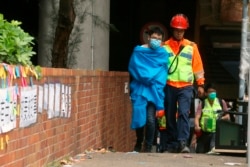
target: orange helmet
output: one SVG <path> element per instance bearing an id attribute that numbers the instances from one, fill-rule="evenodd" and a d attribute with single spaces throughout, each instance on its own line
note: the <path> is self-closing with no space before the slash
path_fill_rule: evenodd
<path id="1" fill-rule="evenodd" d="M 170 24 L 170 25 L 172 28 L 183 29 L 187 29 L 189 26 L 189 22 L 187 17 L 183 14 L 176 14 L 176 15 L 172 17 Z"/>

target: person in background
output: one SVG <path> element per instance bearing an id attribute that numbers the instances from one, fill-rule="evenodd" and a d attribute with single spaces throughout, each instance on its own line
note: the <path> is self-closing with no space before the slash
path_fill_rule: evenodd
<path id="1" fill-rule="evenodd" d="M 204 72 L 202 60 L 198 49 L 196 44 L 189 40 L 184 38 L 185 31 L 189 28 L 189 22 L 187 17 L 183 14 L 178 14 L 173 16 L 170 22 L 170 26 L 172 31 L 172 37 L 168 40 L 164 42 L 164 47 L 169 54 L 170 52 L 169 61 L 169 66 L 167 83 L 165 89 L 165 110 L 167 121 L 166 139 L 166 147 L 164 152 L 170 152 L 189 153 L 190 151 L 187 143 L 189 139 L 190 134 L 189 115 L 191 105 L 191 101 L 194 95 L 194 80 L 196 83 L 198 96 L 202 96 L 204 92 L 204 88 L 203 87 L 205 79 L 204 76 Z"/>
<path id="2" fill-rule="evenodd" d="M 130 88 L 130 94 L 132 105 L 132 113 L 131 128 L 136 130 L 136 135 L 137 139 L 136 143 L 134 147 L 134 151 L 142 152 L 142 143 L 145 142 L 145 147 L 144 152 L 151 152 L 154 140 L 156 127 L 156 112 L 164 110 L 164 92 L 163 90 L 166 82 L 167 76 L 167 70 L 168 58 L 169 56 L 165 49 L 161 46 L 164 35 L 163 31 L 158 27 L 153 27 L 147 32 L 148 36 L 148 43 L 135 47 L 131 56 L 128 67 L 128 70 L 131 77 Z"/>
<path id="3" fill-rule="evenodd" d="M 222 111 L 228 111 L 227 105 L 225 101 L 222 99 L 217 98 L 216 88 L 215 84 L 211 83 L 207 83 L 204 89 L 205 91 L 205 99 L 199 103 L 195 116 L 195 132 L 192 139 L 191 146 L 195 147 L 196 153 L 207 153 L 211 151 L 215 146 L 216 121 L 219 119 L 226 120 L 230 121 L 230 115 Z"/>

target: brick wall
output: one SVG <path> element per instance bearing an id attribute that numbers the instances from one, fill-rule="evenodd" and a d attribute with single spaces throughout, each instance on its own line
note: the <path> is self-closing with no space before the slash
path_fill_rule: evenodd
<path id="1" fill-rule="evenodd" d="M 135 141 L 135 133 L 130 129 L 131 109 L 131 105 L 128 93 L 124 93 L 124 86 L 125 82 L 129 82 L 129 77 L 127 72 L 114 72 L 94 71 L 74 70 L 43 68 L 43 76 L 41 80 L 33 80 L 34 84 L 42 86 L 49 83 L 58 83 L 70 86 L 72 90 L 71 95 L 71 114 L 70 118 L 64 118 L 58 117 L 49 119 L 47 110 L 43 109 L 42 113 L 38 113 L 37 122 L 25 128 L 20 128 L 18 123 L 21 119 L 17 115 L 17 127 L 9 132 L 0 134 L 0 145 L 2 145 L 0 152 L 0 166 L 17 167 L 38 167 L 45 166 L 50 162 L 58 160 L 67 156 L 73 156 L 77 154 L 82 153 L 87 149 L 105 148 L 111 146 L 118 151 L 131 151 Z"/>

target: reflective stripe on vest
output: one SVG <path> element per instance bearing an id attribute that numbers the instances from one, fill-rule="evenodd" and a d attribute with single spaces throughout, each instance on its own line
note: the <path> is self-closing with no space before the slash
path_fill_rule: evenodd
<path id="1" fill-rule="evenodd" d="M 169 62 L 168 66 L 169 68 L 172 63 L 171 69 L 169 69 L 170 75 L 169 74 L 168 79 L 169 81 L 182 82 L 186 82 L 193 83 L 194 77 L 192 69 L 192 63 L 193 47 L 190 45 L 186 45 L 178 55 L 175 55 L 171 49 L 168 45 L 165 45 L 164 47 L 170 54 L 169 58 Z M 175 56 L 179 56 L 176 59 L 175 58 Z M 173 62 L 174 58 L 175 59 L 174 64 Z M 171 72 L 174 70 L 175 70 L 172 74 Z M 178 65 L 177 63 L 178 61 Z M 176 67 L 176 70 L 175 69 Z"/>
<path id="2" fill-rule="evenodd" d="M 218 98 L 217 97 L 214 101 L 213 106 L 211 106 L 207 98 L 206 100 L 205 98 L 204 103 L 204 108 L 202 109 L 202 113 L 201 117 L 200 122 L 201 129 L 205 132 L 215 132 L 216 130 L 216 122 L 218 115 L 217 111 L 220 110 L 222 110 L 222 108 L 221 106 Z"/>

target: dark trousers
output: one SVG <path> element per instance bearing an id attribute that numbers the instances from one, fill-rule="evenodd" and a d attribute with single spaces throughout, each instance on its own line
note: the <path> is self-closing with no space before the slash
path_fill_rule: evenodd
<path id="1" fill-rule="evenodd" d="M 202 132 L 202 134 L 197 140 L 196 153 L 206 153 L 210 151 L 211 151 L 212 148 L 215 147 L 215 132 Z"/>
<path id="2" fill-rule="evenodd" d="M 190 136 L 190 128 L 189 115 L 190 111 L 191 101 L 193 97 L 193 86 L 189 86 L 182 88 L 177 88 L 170 86 L 167 85 L 164 90 L 165 92 L 165 99 L 164 103 L 166 112 L 167 124 L 166 138 L 167 148 L 168 149 L 178 148 L 180 142 L 188 142 L 188 140 Z M 178 117 L 175 116 L 178 114 Z"/>
<path id="3" fill-rule="evenodd" d="M 156 115 L 156 109 L 154 104 L 150 102 L 148 102 L 147 107 L 147 114 L 146 123 L 145 127 L 140 128 L 136 129 L 137 143 L 142 143 L 144 141 L 144 137 L 145 137 L 145 141 L 146 147 L 150 147 L 151 148 L 153 144 L 155 138 L 156 124 L 155 113 Z"/>

